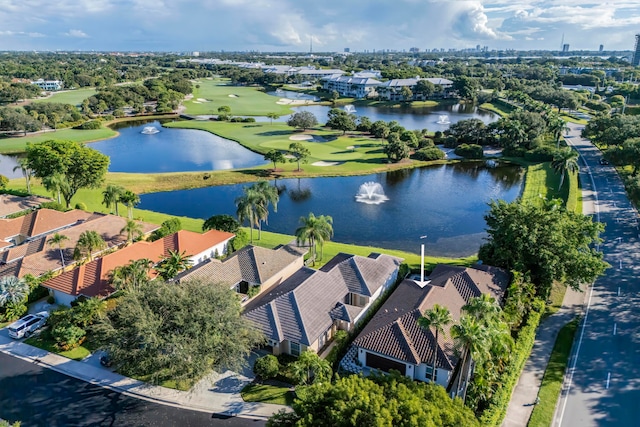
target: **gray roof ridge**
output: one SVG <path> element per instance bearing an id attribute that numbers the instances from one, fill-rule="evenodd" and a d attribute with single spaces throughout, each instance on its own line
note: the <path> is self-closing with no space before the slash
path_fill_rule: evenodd
<path id="1" fill-rule="evenodd" d="M 400 316 L 393 324 L 397 326 L 405 343 L 411 354 L 414 359 L 414 363 L 418 364 L 421 363 L 421 359 L 416 350 L 412 340 L 409 334 L 404 326 L 402 319 L 405 316 Z"/>
<path id="2" fill-rule="evenodd" d="M 298 302 L 296 297 L 295 292 L 290 292 L 290 298 L 292 303 L 293 311 L 296 317 L 296 319 L 299 323 L 301 327 L 302 336 L 301 343 L 308 345 L 310 345 L 307 328 L 302 317 Z"/>
<path id="3" fill-rule="evenodd" d="M 268 305 L 270 313 L 274 323 L 274 328 L 277 334 L 278 341 L 282 341 L 284 337 L 282 331 L 276 305 L 274 300 L 272 300 Z"/>
<path id="4" fill-rule="evenodd" d="M 253 246 L 248 250 L 250 259 L 252 263 L 252 267 L 256 274 L 258 281 L 258 283 L 262 284 L 262 277 L 256 257 L 255 248 L 255 246 Z"/>
<path id="5" fill-rule="evenodd" d="M 361 289 L 366 290 L 368 294 L 364 296 L 372 296 L 371 290 L 368 283 L 364 277 L 360 268 L 360 266 L 357 261 L 356 256 L 354 256 L 348 260 L 352 264 L 353 264 L 356 275 L 360 281 L 361 283 Z M 362 257 L 365 258 L 366 260 L 366 257 Z"/>

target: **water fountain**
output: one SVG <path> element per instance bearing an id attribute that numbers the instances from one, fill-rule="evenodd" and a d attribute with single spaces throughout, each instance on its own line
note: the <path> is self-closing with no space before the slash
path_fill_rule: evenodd
<path id="1" fill-rule="evenodd" d="M 358 192 L 355 197 L 357 202 L 368 204 L 379 204 L 383 203 L 388 200 L 380 183 L 372 182 L 366 182 L 360 186 Z"/>
<path id="2" fill-rule="evenodd" d="M 450 124 L 449 116 L 445 114 L 443 115 L 439 115 L 439 117 L 437 123 L 438 124 Z"/>
<path id="3" fill-rule="evenodd" d="M 145 126 L 141 132 L 143 134 L 147 134 L 147 135 L 159 133 L 160 132 L 156 127 L 152 126 Z"/>
<path id="4" fill-rule="evenodd" d="M 277 88 L 275 92 L 277 95 L 281 95 L 285 92 L 280 88 Z"/>
<path id="5" fill-rule="evenodd" d="M 356 113 L 356 109 L 353 105 L 349 104 L 349 105 L 344 106 L 344 111 L 349 114 L 353 114 Z"/>
<path id="6" fill-rule="evenodd" d="M 492 159 L 488 159 L 490 160 L 486 160 L 485 165 L 489 168 L 493 168 L 497 167 L 498 163 L 494 160 Z"/>

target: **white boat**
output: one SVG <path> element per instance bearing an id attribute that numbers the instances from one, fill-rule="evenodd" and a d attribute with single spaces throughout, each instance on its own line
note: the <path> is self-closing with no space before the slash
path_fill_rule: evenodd
<path id="1" fill-rule="evenodd" d="M 160 132 L 156 127 L 152 126 L 147 126 L 146 128 L 145 126 L 141 133 L 144 134 L 155 134 Z"/>

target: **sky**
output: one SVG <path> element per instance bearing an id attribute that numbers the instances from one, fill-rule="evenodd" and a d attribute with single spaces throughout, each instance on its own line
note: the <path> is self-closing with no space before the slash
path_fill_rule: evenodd
<path id="1" fill-rule="evenodd" d="M 559 50 L 563 39 L 574 50 L 597 50 L 601 43 L 605 50 L 631 50 L 634 46 L 636 33 L 640 33 L 640 0 L 581 1 L 575 0 L 239 0 L 0 0 L 0 50 L 188 51 L 289 51 L 308 52 L 312 41 L 313 52 L 356 51 L 388 49 L 401 50 L 417 46 L 420 50 L 438 48 L 470 48 L 480 45 L 490 49 L 543 50 Z"/>

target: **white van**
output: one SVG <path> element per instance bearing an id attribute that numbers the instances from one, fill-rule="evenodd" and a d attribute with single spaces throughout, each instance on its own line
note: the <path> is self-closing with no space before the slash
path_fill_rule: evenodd
<path id="1" fill-rule="evenodd" d="M 49 312 L 40 312 L 35 314 L 30 314 L 18 320 L 7 327 L 9 334 L 9 336 L 15 339 L 19 339 L 30 336 L 31 334 L 44 325 L 49 315 Z"/>

